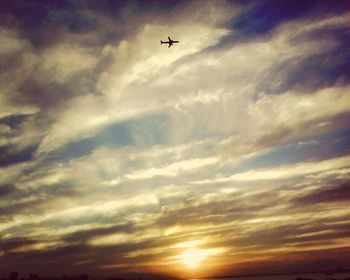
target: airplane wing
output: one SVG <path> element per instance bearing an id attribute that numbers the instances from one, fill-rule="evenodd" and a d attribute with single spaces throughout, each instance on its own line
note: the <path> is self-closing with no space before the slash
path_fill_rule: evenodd
<path id="1" fill-rule="evenodd" d="M 168 40 L 171 41 L 172 41 L 170 37 L 168 35 Z"/>
<path id="2" fill-rule="evenodd" d="M 170 48 L 172 44 L 169 44 L 168 48 Z"/>

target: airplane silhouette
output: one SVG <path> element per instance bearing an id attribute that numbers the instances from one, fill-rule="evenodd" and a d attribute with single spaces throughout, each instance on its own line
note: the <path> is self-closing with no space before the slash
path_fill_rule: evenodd
<path id="1" fill-rule="evenodd" d="M 160 41 L 162 45 L 163 44 L 169 44 L 168 48 L 170 48 L 170 46 L 171 46 L 175 43 L 179 43 L 179 41 L 172 40 L 168 35 L 168 40 L 170 41 L 161 41 L 163 40 Z"/>

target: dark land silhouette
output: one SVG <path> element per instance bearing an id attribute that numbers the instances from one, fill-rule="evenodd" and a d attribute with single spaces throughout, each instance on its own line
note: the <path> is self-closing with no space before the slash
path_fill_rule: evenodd
<path id="1" fill-rule="evenodd" d="M 11 272 L 6 279 L 6 277 L 0 277 L 0 280 L 127 280 L 141 280 L 150 279 L 150 277 L 141 277 L 143 276 L 130 277 L 124 278 L 126 277 L 117 277 L 119 276 L 113 277 L 89 278 L 89 275 L 87 274 L 70 275 L 64 274 L 60 276 L 56 277 L 57 276 L 45 276 L 43 277 L 37 274 L 31 273 L 29 275 L 25 276 L 21 275 L 17 272 Z M 152 279 L 160 279 L 159 277 L 155 277 Z"/>
<path id="2" fill-rule="evenodd" d="M 4 271 L 0 275 L 0 280 L 177 280 L 180 278 L 174 276 L 158 273 L 159 274 L 152 273 L 148 273 L 132 272 L 112 274 L 92 275 L 92 276 L 85 272 L 73 272 L 67 273 L 63 270 L 62 273 L 53 274 L 49 275 L 47 274 L 43 276 L 36 272 L 31 272 L 23 273 L 15 271 L 8 273 Z"/>
<path id="3" fill-rule="evenodd" d="M 19 272 L 11 272 L 6 279 L 6 277 L 0 278 L 0 280 L 140 280 L 149 279 L 149 277 L 144 278 L 139 276 L 132 278 L 126 277 L 128 278 L 120 277 L 107 277 L 95 278 L 97 277 L 89 278 L 89 274 L 69 275 L 64 274 L 59 277 L 49 276 L 45 277 L 41 277 L 37 274 L 31 273 L 26 277 L 20 276 Z M 350 277 L 341 278 L 341 276 L 335 277 L 328 277 L 334 273 L 325 273 L 325 277 L 324 280 L 350 280 Z M 296 277 L 295 280 L 315 280 L 312 278 Z M 235 278 L 239 276 L 226 276 L 219 278 Z M 337 273 L 341 273 L 348 272 L 346 269 L 342 271 L 337 271 Z M 260 276 L 250 276 L 257 280 Z M 161 279 L 157 277 L 153 279 Z M 210 278 L 215 279 L 216 277 Z"/>

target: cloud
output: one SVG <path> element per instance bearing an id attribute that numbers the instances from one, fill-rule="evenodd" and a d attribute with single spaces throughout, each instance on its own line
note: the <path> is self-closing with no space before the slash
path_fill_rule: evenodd
<path id="1" fill-rule="evenodd" d="M 218 163 L 219 160 L 216 158 L 206 158 L 202 159 L 195 159 L 184 161 L 174 163 L 160 169 L 153 168 L 153 169 L 146 170 L 142 170 L 134 174 L 127 175 L 126 174 L 127 178 L 134 179 L 144 179 L 151 178 L 154 176 L 175 176 L 180 172 L 194 170 L 198 170 L 200 167 L 208 165 L 212 165 Z"/>
<path id="2" fill-rule="evenodd" d="M 296 199 L 296 203 L 300 205 L 306 205 L 322 203 L 336 203 L 345 202 L 350 199 L 350 190 L 348 181 L 342 182 L 335 181 L 332 185 L 323 187 L 323 188 L 312 191 L 308 194 L 304 196 L 300 197 Z"/>
<path id="3" fill-rule="evenodd" d="M 1 46 L 0 53 L 2 56 L 7 55 L 18 52 L 26 47 L 27 47 L 27 45 L 26 41 L 20 38 L 20 37 L 15 30 L 11 30 L 1 27 L 0 30 L 0 35 L 3 41 L 2 48 Z"/>
<path id="4" fill-rule="evenodd" d="M 300 106 L 303 100 L 317 105 L 324 100 L 324 104 L 331 102 L 337 103 L 336 107 L 332 106 L 326 107 L 332 110 L 345 103 L 339 101 L 338 98 L 331 100 L 326 98 L 333 98 L 329 91 L 338 91 L 340 96 L 348 91 L 347 87 L 337 86 L 319 90 L 318 94 L 307 97 L 298 97 L 299 91 L 287 91 L 281 98 L 265 96 L 262 92 L 257 103 L 253 103 L 249 94 L 257 94 L 258 89 L 248 87 L 253 81 L 252 77 L 264 77 L 266 71 L 272 63 L 293 59 L 301 53 L 322 53 L 322 49 L 314 50 L 310 49 L 313 42 L 305 42 L 299 46 L 295 44 L 291 45 L 283 30 L 290 28 L 298 28 L 298 26 L 287 25 L 268 43 L 275 46 L 271 49 L 265 41 L 252 41 L 223 52 L 216 58 L 211 54 L 203 53 L 186 60 L 186 67 L 182 67 L 180 62 L 167 70 L 162 76 L 166 76 L 169 81 L 153 77 L 158 77 L 159 63 L 165 61 L 159 58 L 153 62 L 150 57 L 146 62 L 137 57 L 144 65 L 135 64 L 129 59 L 127 69 L 134 67 L 143 73 L 150 73 L 148 78 L 143 78 L 138 73 L 117 75 L 119 70 L 108 69 L 108 73 L 112 75 L 110 82 L 102 73 L 101 80 L 105 86 L 110 85 L 111 89 L 98 89 L 112 98 L 115 102 L 111 107 L 102 97 L 96 98 L 92 95 L 88 96 L 84 99 L 78 99 L 72 104 L 71 108 L 62 115 L 62 119 L 54 127 L 42 144 L 40 150 L 46 150 L 45 146 L 51 145 L 55 146 L 68 140 L 61 139 L 63 134 L 67 137 L 86 137 L 97 132 L 99 127 L 103 127 L 123 117 L 135 117 L 135 113 L 149 114 L 155 110 L 171 112 L 172 126 L 181 131 L 171 131 L 171 139 L 178 141 L 184 141 L 192 135 L 196 136 L 207 137 L 218 132 L 224 135 L 234 131 L 243 131 L 237 122 L 229 122 L 219 130 L 215 124 L 221 117 L 228 118 L 227 114 L 232 114 L 231 106 L 240 108 L 251 107 L 250 111 L 236 110 L 237 118 L 243 118 L 252 122 L 251 126 L 264 125 L 271 127 L 278 124 L 262 123 L 262 117 L 265 112 L 264 105 L 282 110 L 277 112 L 278 117 L 266 115 L 268 120 L 284 121 L 283 113 L 291 111 L 284 108 L 285 104 L 295 106 L 293 115 L 310 116 L 304 122 L 328 117 L 337 111 L 327 113 L 322 110 L 312 111 L 312 107 Z M 230 70 L 235 67 L 241 70 L 233 76 L 234 83 L 224 81 L 220 83 L 223 88 L 212 92 L 207 92 L 212 88 L 216 87 L 217 83 L 225 77 Z M 117 47 L 116 56 L 121 55 L 124 60 L 123 49 L 129 49 L 129 45 L 139 44 L 138 43 L 126 42 Z M 251 56 L 246 56 L 247 48 L 251 49 L 250 53 L 256 53 L 255 60 L 259 59 L 258 68 L 249 62 Z M 194 80 L 188 79 L 192 74 L 185 69 L 199 69 Z M 150 93 L 143 97 L 141 92 L 145 85 L 145 79 Z M 204 88 L 194 93 L 192 88 L 199 83 Z M 285 57 L 280 55 L 283 48 L 290 50 Z M 82 107 L 77 117 L 75 107 Z M 194 95 L 183 95 L 181 92 L 193 92 Z M 157 27 L 150 26 L 143 31 L 152 30 Z M 221 106 L 223 100 L 227 104 L 226 109 Z M 80 126 L 81 122 L 88 123 L 87 127 Z M 267 52 L 258 52 L 265 46 Z M 245 63 L 243 68 L 240 62 L 243 58 Z M 205 114 L 210 106 L 211 114 Z M 214 71 L 216 76 L 207 76 Z M 292 70 L 288 69 L 286 75 L 288 76 Z M 262 112 L 255 112 L 255 107 Z M 256 130 L 265 129 L 258 126 Z M 188 82 L 180 84 L 184 79 Z M 299 114 L 308 110 L 307 114 Z M 347 110 L 344 106 L 340 111 Z M 115 67 L 121 67 L 120 62 Z M 55 139 L 55 145 L 50 139 Z M 251 78 L 243 82 L 246 77 Z M 124 92 L 120 98 L 120 91 Z M 161 92 L 168 92 L 166 96 Z M 288 32 L 294 36 L 293 31 Z M 153 100 L 150 104 L 148 98 Z M 236 91 L 235 96 L 231 93 Z M 199 126 L 202 122 L 204 127 Z M 277 103 L 273 105 L 268 102 Z M 259 122 L 255 124 L 257 118 Z"/>
<path id="5" fill-rule="evenodd" d="M 97 57 L 89 53 L 89 49 L 78 46 L 67 44 L 62 44 L 49 49 L 44 52 L 42 56 L 43 72 L 48 72 L 51 74 L 49 78 L 57 81 L 61 83 L 72 77 L 75 74 L 82 71 L 96 67 L 97 61 Z"/>
<path id="6" fill-rule="evenodd" d="M 13 185 L 7 184 L 8 185 L 4 185 L 0 186 L 0 197 L 4 197 L 10 194 L 15 191 L 15 187 Z"/>
<path id="7" fill-rule="evenodd" d="M 158 73 L 163 70 L 164 66 L 190 54 L 197 52 L 206 47 L 216 42 L 221 35 L 227 32 L 225 29 L 212 26 L 204 26 L 194 21 L 183 24 L 178 27 L 181 32 L 181 41 L 189 47 L 174 53 L 170 53 L 163 50 L 160 55 L 155 55 L 154 50 L 159 48 L 158 43 L 144 44 L 155 36 L 169 36 L 164 32 L 169 32 L 167 25 L 152 24 L 146 25 L 144 29 L 134 38 L 120 42 L 118 46 L 106 46 L 101 54 L 107 56 L 110 52 L 113 63 L 101 74 L 96 86 L 98 91 L 103 94 L 103 97 L 97 97 L 93 95 L 88 95 L 83 98 L 74 100 L 70 107 L 61 114 L 55 125 L 49 132 L 42 144 L 41 150 L 48 150 L 45 146 L 53 137 L 55 140 L 55 146 L 72 139 L 61 139 L 63 134 L 72 137 L 83 137 L 87 133 L 95 133 L 98 128 L 125 118 L 134 118 L 141 114 L 152 114 L 156 110 L 159 112 L 157 99 L 150 103 L 147 98 L 139 98 L 137 93 L 130 92 L 124 87 L 132 85 L 134 82 L 145 81 L 145 73 Z M 77 115 L 76 107 L 82 108 Z M 196 34 L 191 33 L 194 27 L 197 31 Z M 81 122 L 89 124 L 86 126 L 81 126 Z M 72 121 L 76 119 L 80 122 Z M 142 52 L 138 51 L 142 48 Z"/>
<path id="8" fill-rule="evenodd" d="M 7 149 L 6 148 L 6 147 L 1 149 L 3 153 L 4 157 L 3 155 L 1 158 L 0 166 L 4 166 L 14 164 L 31 160 L 34 156 L 34 153 L 37 147 L 37 145 L 31 145 L 33 146 L 26 147 L 22 150 L 18 152 L 11 152 L 11 148 Z"/>
<path id="9" fill-rule="evenodd" d="M 288 39 L 292 45 L 310 46 L 316 49 L 316 45 L 321 43 L 329 48 L 319 49 L 306 57 L 302 55 L 297 56 L 277 64 L 266 74 L 264 83 L 267 90 L 273 93 L 280 93 L 292 89 L 296 89 L 302 92 L 312 93 L 315 89 L 323 88 L 338 84 L 349 84 L 349 77 L 347 74 L 349 67 L 347 62 L 349 54 L 347 50 L 346 45 L 350 38 L 347 33 L 349 14 L 345 12 L 343 15 L 322 20 L 316 24 L 312 24 L 308 26 L 299 28 L 305 32 L 298 32 Z M 306 74 L 302 75 L 300 73 L 305 71 Z"/>
<path id="10" fill-rule="evenodd" d="M 5 252 L 11 251 L 19 248 L 25 246 L 31 245 L 35 243 L 35 241 L 34 240 L 26 239 L 15 238 L 11 239 L 5 240 L 4 239 L 0 241 L 2 250 Z"/>
<path id="11" fill-rule="evenodd" d="M 267 180 L 287 180 L 295 178 L 300 178 L 308 176 L 314 174 L 320 174 L 334 171 L 336 172 L 342 169 L 346 169 L 349 165 L 349 156 L 344 156 L 338 158 L 325 160 L 317 162 L 300 162 L 300 163 L 282 166 L 266 169 L 251 170 L 241 173 L 237 173 L 227 177 L 210 179 L 202 181 L 194 181 L 193 184 L 221 183 L 230 182 L 236 181 L 239 182 Z"/>
<path id="12" fill-rule="evenodd" d="M 87 240 L 97 236 L 99 236 L 99 237 L 111 234 L 115 234 L 119 232 L 121 233 L 126 232 L 124 233 L 129 233 L 136 229 L 134 227 L 132 224 L 124 224 L 122 225 L 118 225 L 110 227 L 102 228 L 96 228 L 85 230 L 79 230 L 67 235 L 63 237 L 65 241 L 70 242 L 77 242 L 79 243 L 83 241 L 81 240 Z"/>
<path id="13" fill-rule="evenodd" d="M 294 3 L 282 4 L 281 2 L 273 0 L 274 1 L 254 1 L 249 5 L 246 8 L 233 23 L 233 26 L 241 32 L 243 37 L 251 37 L 259 35 L 263 35 L 269 32 L 283 23 L 293 21 L 293 20 L 300 21 L 300 19 L 308 19 L 310 18 L 314 20 L 321 19 L 325 16 L 325 12 L 329 14 L 341 14 L 349 8 L 348 3 L 341 1 L 330 3 L 326 1 L 319 1 L 316 3 L 313 1 L 305 3 Z"/>

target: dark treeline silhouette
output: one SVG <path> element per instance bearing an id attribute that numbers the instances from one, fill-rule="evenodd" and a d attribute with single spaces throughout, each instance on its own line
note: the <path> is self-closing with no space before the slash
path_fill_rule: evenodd
<path id="1" fill-rule="evenodd" d="M 41 277 L 37 274 L 32 274 L 34 273 L 29 274 L 28 277 L 20 277 L 18 272 L 11 272 L 8 277 L 9 278 L 0 278 L 0 280 L 89 280 L 90 277 L 86 274 L 81 274 L 77 276 L 69 276 L 65 274 L 59 277 Z M 95 278 L 91 279 L 90 280 L 124 280 L 124 278 L 116 277 L 117 278 L 111 277 L 107 277 L 109 278 L 99 279 Z M 141 278 L 136 278 L 137 280 L 141 280 Z"/>

